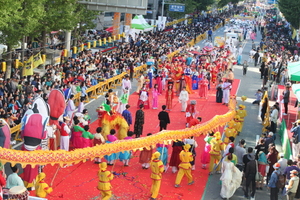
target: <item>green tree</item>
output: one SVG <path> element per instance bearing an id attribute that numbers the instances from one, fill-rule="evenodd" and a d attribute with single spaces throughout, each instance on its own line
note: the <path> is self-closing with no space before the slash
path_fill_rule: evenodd
<path id="1" fill-rule="evenodd" d="M 38 29 L 41 33 L 41 37 L 42 45 L 43 49 L 46 45 L 46 34 L 52 32 L 50 31 L 67 30 L 73 30 L 76 26 L 78 22 L 78 17 L 76 12 L 75 12 L 78 5 L 76 0 L 46 0 L 44 5 L 45 11 L 46 14 L 41 18 L 40 17 L 39 25 L 39 29 Z"/>
<path id="2" fill-rule="evenodd" d="M 24 36 L 36 35 L 40 32 L 37 31 L 39 18 L 40 18 L 45 14 L 44 7 L 44 0 L 38 0 L 40 1 L 32 0 L 20 0 L 14 9 L 16 9 L 15 14 L 9 16 L 10 20 L 8 26 L 1 27 L 2 34 L 0 37 L 0 42 L 6 44 L 8 47 L 6 57 L 7 63 L 7 67 L 6 78 L 10 78 L 11 74 L 11 70 L 12 58 L 11 50 L 17 45 L 19 45 L 22 40 Z M 7 2 L 11 3 L 16 2 L 7 0 Z"/>
<path id="3" fill-rule="evenodd" d="M 207 11 L 208 7 L 214 4 L 215 2 L 215 0 L 195 0 L 195 1 L 197 4 L 197 10 L 199 11 L 203 11 L 201 10 Z"/>
<path id="4" fill-rule="evenodd" d="M 195 12 L 196 8 L 197 8 L 198 4 L 195 0 L 179 0 L 172 2 L 168 2 L 168 4 L 166 4 L 166 5 L 168 9 L 170 4 L 171 6 L 173 2 L 175 6 L 176 4 L 180 3 L 185 5 L 185 12 L 177 12 L 169 11 L 169 8 L 168 10 L 169 16 L 176 19 L 182 18 L 186 15 L 184 14 L 189 14 Z"/>
<path id="5" fill-rule="evenodd" d="M 99 11 L 96 11 L 88 10 L 87 7 L 80 4 L 77 4 L 76 13 L 78 17 L 78 22 L 77 26 L 75 26 L 73 31 L 72 34 L 74 38 L 73 43 L 74 46 L 78 45 L 77 44 L 77 38 L 80 37 L 80 33 L 86 30 L 87 29 L 94 29 L 96 25 L 94 22 L 94 21 L 99 13 Z"/>
<path id="6" fill-rule="evenodd" d="M 285 18 L 295 29 L 299 29 L 300 27 L 300 0 L 278 0 L 278 5 L 281 12 Z"/>

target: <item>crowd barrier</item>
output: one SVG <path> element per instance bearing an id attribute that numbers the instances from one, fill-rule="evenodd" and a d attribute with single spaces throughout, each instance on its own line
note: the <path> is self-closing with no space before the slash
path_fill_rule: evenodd
<path id="1" fill-rule="evenodd" d="M 99 95 L 102 95 L 110 89 L 115 89 L 116 87 L 121 85 L 123 79 L 127 73 L 123 71 L 123 73 L 111 78 L 99 83 L 98 84 L 88 88 L 86 91 L 87 95 L 88 94 L 85 100 L 85 104 L 89 102 L 93 99 L 97 99 Z M 135 68 L 134 69 L 134 78 L 138 78 L 141 73 L 142 72 L 146 71 L 148 65 L 144 64 L 140 66 Z M 11 128 L 11 134 L 16 133 L 15 137 L 14 139 L 18 141 L 22 141 L 19 137 L 21 125 L 14 126 L 16 127 Z M 187 45 L 192 46 L 196 44 L 206 38 L 206 33 L 199 35 L 196 37 L 196 41 L 192 40 L 191 42 L 187 43 Z M 76 106 L 78 106 L 80 102 L 81 98 L 81 94 L 80 92 L 74 95 L 74 102 Z M 172 59 L 172 58 L 181 51 L 177 50 L 167 55 L 168 59 Z M 221 24 L 218 25 L 221 26 Z"/>

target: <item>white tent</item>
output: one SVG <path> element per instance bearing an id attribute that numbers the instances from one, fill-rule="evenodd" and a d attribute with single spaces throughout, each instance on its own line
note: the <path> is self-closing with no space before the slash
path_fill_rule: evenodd
<path id="1" fill-rule="evenodd" d="M 149 25 L 146 21 L 142 15 L 136 15 L 133 19 L 131 23 L 131 29 L 138 29 L 140 31 L 149 31 L 153 30 L 153 26 Z"/>

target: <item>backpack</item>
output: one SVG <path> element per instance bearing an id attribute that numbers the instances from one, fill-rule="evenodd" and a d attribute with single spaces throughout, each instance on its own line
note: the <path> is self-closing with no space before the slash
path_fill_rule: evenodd
<path id="1" fill-rule="evenodd" d="M 278 189 L 282 189 L 285 185 L 285 179 L 284 175 L 280 174 L 279 174 L 275 172 L 277 176 L 278 180 L 277 178 L 276 186 Z"/>

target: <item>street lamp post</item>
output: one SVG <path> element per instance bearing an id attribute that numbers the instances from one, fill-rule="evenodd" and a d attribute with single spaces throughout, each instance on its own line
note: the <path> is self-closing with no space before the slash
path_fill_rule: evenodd
<path id="1" fill-rule="evenodd" d="M 164 4 L 165 4 L 164 0 L 162 0 L 162 13 L 161 15 L 163 18 L 164 14 Z"/>

